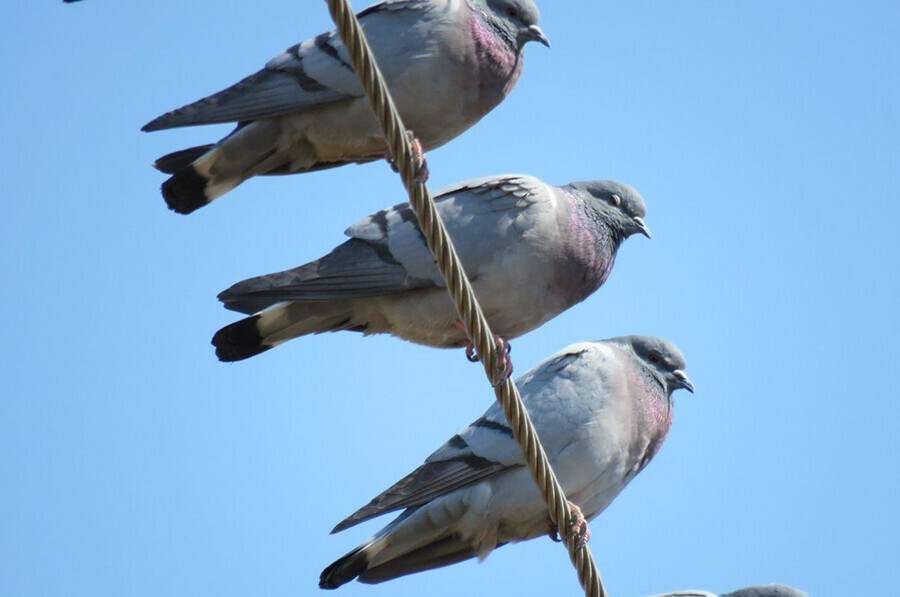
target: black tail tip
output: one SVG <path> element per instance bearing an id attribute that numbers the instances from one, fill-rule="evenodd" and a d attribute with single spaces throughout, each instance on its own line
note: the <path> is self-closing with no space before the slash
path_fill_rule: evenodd
<path id="1" fill-rule="evenodd" d="M 188 214 L 208 204 L 209 200 L 205 194 L 207 179 L 199 174 L 193 167 L 188 167 L 174 174 L 162 184 L 161 190 L 168 208 L 180 214 Z"/>
<path id="2" fill-rule="evenodd" d="M 216 349 L 216 355 L 221 362 L 234 362 L 247 359 L 262 353 L 273 347 L 263 343 L 263 338 L 260 334 L 257 324 L 260 316 L 254 316 L 242 320 L 221 329 L 215 334 L 212 340 L 212 344 Z"/>
<path id="3" fill-rule="evenodd" d="M 361 549 L 357 549 L 336 561 L 329 566 L 321 573 L 319 583 L 319 589 L 333 590 L 355 579 L 368 568 L 368 559 L 365 554 Z"/>

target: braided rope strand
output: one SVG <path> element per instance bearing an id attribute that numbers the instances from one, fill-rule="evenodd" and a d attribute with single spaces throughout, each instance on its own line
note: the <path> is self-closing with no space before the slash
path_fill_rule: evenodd
<path id="1" fill-rule="evenodd" d="M 431 195 L 425 184 L 416 180 L 417 167 L 407 133 L 363 32 L 348 0 L 326 0 L 329 10 L 374 111 L 409 197 L 412 208 L 463 323 L 470 341 L 475 347 L 502 407 L 534 480 L 548 506 L 551 519 L 558 528 L 587 597 L 608 597 L 589 546 L 577 547 L 578 536 L 570 531 L 572 512 L 541 443 L 515 383 L 504 376 L 502 362 L 504 348 L 496 342 Z"/>

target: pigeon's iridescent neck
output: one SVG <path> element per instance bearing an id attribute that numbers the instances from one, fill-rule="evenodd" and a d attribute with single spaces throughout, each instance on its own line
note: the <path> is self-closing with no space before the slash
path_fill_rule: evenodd
<path id="1" fill-rule="evenodd" d="M 510 92 L 517 82 L 522 70 L 521 53 L 515 50 L 504 40 L 499 35 L 487 21 L 482 9 L 471 2 L 466 1 L 471 13 L 470 23 L 477 63 L 479 67 L 479 83 L 482 90 L 495 97 L 491 98 L 498 103 Z"/>
<path id="2" fill-rule="evenodd" d="M 568 204 L 565 232 L 569 258 L 578 262 L 575 271 L 583 272 L 583 276 L 574 282 L 573 291 L 583 299 L 592 293 L 605 283 L 613 268 L 619 243 L 612 230 L 603 223 L 599 215 L 586 207 L 584 201 L 569 189 L 563 187 L 562 191 Z"/>
<path id="3" fill-rule="evenodd" d="M 638 411 L 639 415 L 643 417 L 643 424 L 650 440 L 638 469 L 642 470 L 657 453 L 667 437 L 672 423 L 673 414 L 671 402 L 667 391 L 657 380 L 650 378 L 646 373 L 637 370 L 633 381 L 640 390 L 638 394 L 639 398 Z"/>

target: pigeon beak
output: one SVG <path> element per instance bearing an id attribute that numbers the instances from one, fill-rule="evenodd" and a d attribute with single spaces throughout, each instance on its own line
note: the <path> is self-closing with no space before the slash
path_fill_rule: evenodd
<path id="1" fill-rule="evenodd" d="M 693 394 L 694 392 L 694 386 L 690 379 L 687 376 L 684 371 L 680 370 L 676 370 L 672 372 L 674 376 L 678 382 L 679 386 Z"/>
<path id="2" fill-rule="evenodd" d="M 641 217 L 634 217 L 633 221 L 637 227 L 637 230 L 648 238 L 652 239 L 652 234 L 649 228 L 645 223 Z"/>
<path id="3" fill-rule="evenodd" d="M 539 26 L 535 25 L 528 26 L 528 32 L 529 40 L 533 41 L 537 41 L 549 48 L 550 48 L 550 42 Z"/>

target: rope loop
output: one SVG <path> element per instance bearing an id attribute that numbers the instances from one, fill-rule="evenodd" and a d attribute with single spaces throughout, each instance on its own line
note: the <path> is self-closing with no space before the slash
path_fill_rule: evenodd
<path id="1" fill-rule="evenodd" d="M 470 341 L 480 356 L 486 374 L 492 385 L 534 480 L 547 504 L 551 520 L 557 526 L 562 541 L 566 546 L 586 597 L 608 597 L 589 546 L 577 547 L 578 536 L 570 531 L 573 518 L 572 511 L 544 450 L 516 385 L 503 371 L 503 346 L 496 342 L 455 249 L 426 184 L 416 180 L 418 166 L 405 128 L 349 0 L 326 0 L 331 15 L 349 55 L 382 130 L 396 167 L 409 194 L 409 201 L 447 287 Z"/>

